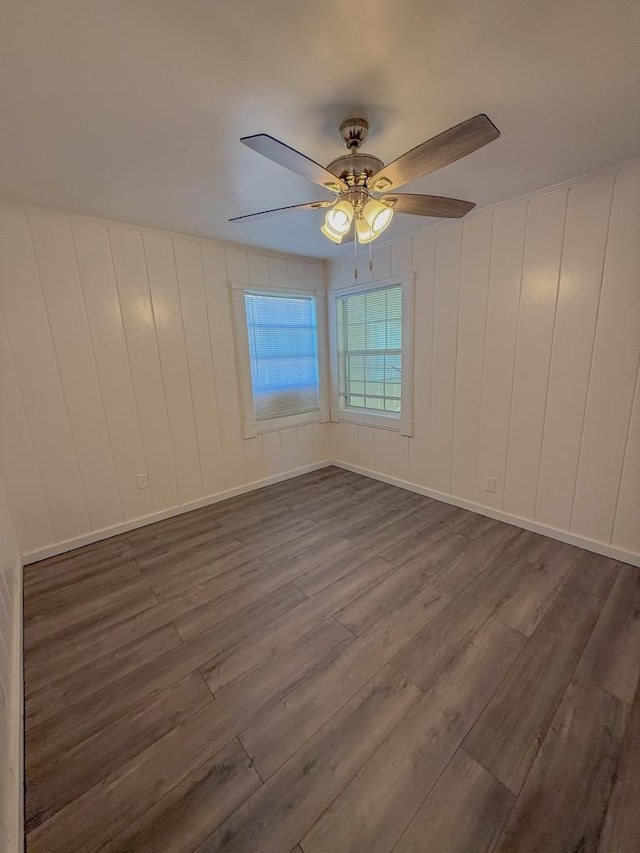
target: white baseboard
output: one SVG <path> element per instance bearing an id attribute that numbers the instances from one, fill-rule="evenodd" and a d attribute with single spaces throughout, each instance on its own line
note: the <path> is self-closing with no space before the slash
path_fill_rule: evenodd
<path id="1" fill-rule="evenodd" d="M 331 460 L 323 460 L 230 489 L 174 507 L 131 520 L 41 548 L 23 555 L 23 564 L 26 565 L 123 533 L 172 517 L 211 505 L 215 503 L 311 472 L 333 464 Z"/>
<path id="2" fill-rule="evenodd" d="M 382 481 L 491 518 L 591 551 L 598 554 L 640 567 L 640 554 L 624 550 L 605 543 L 583 537 L 572 533 L 523 518 L 471 501 L 438 491 L 388 475 L 338 460 L 332 460 L 331 464 L 336 466 L 370 478 Z"/>
<path id="3" fill-rule="evenodd" d="M 332 465 L 415 492 L 542 535 L 636 566 L 640 566 L 640 554 L 627 551 L 605 543 L 583 537 L 564 530 L 545 525 L 461 498 L 340 460 L 328 459 L 246 484 L 175 507 L 164 510 L 45 547 L 26 554 L 23 558 L 24 565 L 66 552 L 107 538 L 206 506 Z"/>

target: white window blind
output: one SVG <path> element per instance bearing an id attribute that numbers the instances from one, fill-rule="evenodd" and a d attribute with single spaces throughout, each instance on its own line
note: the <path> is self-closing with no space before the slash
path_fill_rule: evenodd
<path id="1" fill-rule="evenodd" d="M 254 410 L 256 421 L 304 413 L 319 410 L 319 381 L 316 306 L 315 297 L 282 295 L 246 291 L 245 302 Z"/>
<path id="2" fill-rule="evenodd" d="M 337 297 L 338 372 L 340 407 L 383 411 L 389 413 L 400 413 L 402 396 L 402 285 L 394 285 Z"/>

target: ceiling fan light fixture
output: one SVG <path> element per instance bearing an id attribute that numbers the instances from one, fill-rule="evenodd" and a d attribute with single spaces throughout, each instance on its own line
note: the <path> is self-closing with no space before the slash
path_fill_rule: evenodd
<path id="1" fill-rule="evenodd" d="M 337 234 L 343 236 L 349 232 L 354 214 L 354 209 L 351 203 L 344 199 L 333 206 L 327 213 L 325 217 L 325 223 L 327 227 Z"/>
<path id="2" fill-rule="evenodd" d="M 321 231 L 332 242 L 340 245 L 355 224 L 355 241 L 366 244 L 377 238 L 391 223 L 394 212 L 447 219 L 462 217 L 476 205 L 471 202 L 437 196 L 395 193 L 396 188 L 450 164 L 478 150 L 499 137 L 500 132 L 488 117 L 481 113 L 455 125 L 409 150 L 386 166 L 381 159 L 360 150 L 368 132 L 368 124 L 363 118 L 348 118 L 340 127 L 340 135 L 350 153 L 336 158 L 325 167 L 269 134 L 261 133 L 241 138 L 243 144 L 275 163 L 323 187 L 335 196 L 331 199 L 287 206 L 235 217 L 228 221 L 249 222 L 286 213 L 327 208 Z"/>
<path id="3" fill-rule="evenodd" d="M 337 244 L 341 244 L 343 240 L 343 235 L 336 232 L 328 226 L 326 222 L 321 227 L 321 231 L 328 239 Z"/>
<path id="4" fill-rule="evenodd" d="M 383 232 L 389 225 L 393 217 L 393 210 L 376 199 L 369 199 L 363 210 L 363 216 L 372 232 L 377 236 Z"/>
<path id="5" fill-rule="evenodd" d="M 356 221 L 356 234 L 358 243 L 363 244 L 367 244 L 376 239 L 380 235 L 373 232 L 366 220 L 362 218 L 358 218 Z"/>

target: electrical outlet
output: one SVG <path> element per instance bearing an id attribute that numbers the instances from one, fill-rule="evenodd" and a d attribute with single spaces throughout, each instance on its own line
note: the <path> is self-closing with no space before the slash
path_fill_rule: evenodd
<path id="1" fill-rule="evenodd" d="M 496 478 L 492 476 L 485 476 L 484 481 L 484 491 L 491 493 L 495 493 L 496 489 Z"/>
<path id="2" fill-rule="evenodd" d="M 136 476 L 136 480 L 137 488 L 140 490 L 149 489 L 149 479 L 147 473 L 142 473 L 137 475 Z"/>

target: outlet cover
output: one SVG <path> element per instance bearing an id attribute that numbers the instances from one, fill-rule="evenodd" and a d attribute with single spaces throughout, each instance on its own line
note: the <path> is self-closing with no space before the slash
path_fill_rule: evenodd
<path id="1" fill-rule="evenodd" d="M 484 481 L 484 491 L 491 493 L 495 493 L 496 489 L 496 478 L 492 476 L 485 476 Z"/>
<path id="2" fill-rule="evenodd" d="M 147 473 L 142 473 L 137 475 L 136 476 L 136 480 L 137 488 L 140 490 L 149 489 L 149 479 Z"/>

